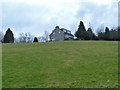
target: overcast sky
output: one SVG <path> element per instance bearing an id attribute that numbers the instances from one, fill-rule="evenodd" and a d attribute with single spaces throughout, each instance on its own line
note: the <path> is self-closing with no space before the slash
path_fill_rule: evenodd
<path id="1" fill-rule="evenodd" d="M 102 25 L 107 26 L 110 28 L 117 27 L 118 23 L 118 0 L 2 0 L 0 6 L 2 9 L 0 7 L 0 15 L 2 18 L 3 19 L 0 18 L 0 24 L 2 27 L 4 34 L 8 27 L 14 32 L 15 36 L 15 37 L 19 35 L 19 33 L 25 32 L 29 32 L 34 35 L 37 36 L 42 36 L 45 30 L 49 31 L 51 34 L 51 32 L 55 27 L 57 25 L 61 27 L 59 28 L 65 28 L 72 31 L 73 35 L 77 29 L 80 22 L 81 21 L 83 21 L 86 28 L 86 30 L 89 26 L 89 22 L 94 31 L 94 32 Z"/>

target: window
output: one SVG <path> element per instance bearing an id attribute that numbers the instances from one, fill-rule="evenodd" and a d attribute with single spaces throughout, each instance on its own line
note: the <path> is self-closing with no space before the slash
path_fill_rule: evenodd
<path id="1" fill-rule="evenodd" d="M 52 39 L 52 41 L 55 41 L 55 39 Z"/>
<path id="2" fill-rule="evenodd" d="M 61 33 L 60 30 L 59 33 Z"/>

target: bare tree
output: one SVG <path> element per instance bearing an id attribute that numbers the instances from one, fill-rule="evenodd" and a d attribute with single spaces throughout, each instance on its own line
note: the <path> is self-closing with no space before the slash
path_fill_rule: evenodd
<path id="1" fill-rule="evenodd" d="M 49 40 L 49 33 L 50 32 L 46 31 L 44 32 L 44 36 L 43 36 L 46 42 L 50 41 Z"/>
<path id="2" fill-rule="evenodd" d="M 29 33 L 20 33 L 19 36 L 19 42 L 25 43 L 29 43 L 33 41 L 34 37 L 34 36 L 30 34 L 32 33 L 27 32 Z"/>
<path id="3" fill-rule="evenodd" d="M 43 36 L 41 36 L 38 38 L 40 42 L 46 42 L 46 38 Z"/>
<path id="4" fill-rule="evenodd" d="M 18 37 L 14 37 L 14 43 L 19 43 L 19 38 Z"/>

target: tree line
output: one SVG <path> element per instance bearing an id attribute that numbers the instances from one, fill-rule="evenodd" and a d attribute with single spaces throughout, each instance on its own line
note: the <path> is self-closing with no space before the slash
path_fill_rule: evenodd
<path id="1" fill-rule="evenodd" d="M 105 40 L 116 41 L 120 41 L 120 35 L 119 37 L 120 33 L 120 27 L 116 27 L 115 29 L 111 29 L 111 30 L 107 27 L 106 26 L 104 31 L 101 29 L 99 29 L 98 33 L 97 31 L 97 36 L 93 31 L 91 27 L 89 27 L 86 31 L 86 29 L 83 22 L 81 20 L 80 23 L 76 32 L 75 31 L 75 35 L 76 39 L 74 40 Z M 44 32 L 44 36 L 38 37 L 34 37 L 34 35 L 32 35 L 29 33 L 21 33 L 19 34 L 19 38 L 15 38 L 13 33 L 9 27 L 5 34 L 4 36 L 2 31 L 1 33 L 0 31 L 0 41 L 3 43 L 9 43 L 20 42 L 24 43 L 37 42 L 41 41 L 44 42 L 42 41 L 46 42 L 49 41 L 49 32 L 47 31 Z"/>
<path id="2" fill-rule="evenodd" d="M 120 35 L 119 37 L 120 33 L 120 27 L 114 28 L 116 29 L 111 29 L 111 30 L 107 27 L 106 26 L 104 31 L 102 31 L 102 29 L 97 32 L 97 35 L 94 34 L 91 27 L 88 28 L 88 30 L 86 30 L 83 22 L 81 21 L 80 20 L 80 24 L 77 31 L 75 32 L 75 36 L 76 36 L 78 40 L 105 40 L 118 41 L 120 40 Z"/>
<path id="3" fill-rule="evenodd" d="M 5 43 L 26 43 L 39 42 L 47 42 L 49 39 L 48 40 L 49 36 L 49 32 L 47 31 L 45 31 L 43 36 L 37 37 L 36 37 L 29 32 L 25 33 L 27 32 L 23 33 L 20 33 L 18 37 L 14 37 L 14 35 L 10 28 L 8 28 L 4 36 L 2 31 L 0 31 L 0 42 Z"/>

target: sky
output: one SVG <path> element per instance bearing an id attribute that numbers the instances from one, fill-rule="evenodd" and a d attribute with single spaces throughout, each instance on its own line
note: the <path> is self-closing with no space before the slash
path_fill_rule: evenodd
<path id="1" fill-rule="evenodd" d="M 39 37 L 39 36 L 43 36 L 45 31 L 48 31 L 50 34 L 55 27 L 55 26 L 59 26 L 61 28 L 65 28 L 72 31 L 72 34 L 74 34 L 78 27 L 80 23 L 82 20 L 87 30 L 89 26 L 92 27 L 93 31 L 96 32 L 99 27 L 104 26 L 104 27 L 108 26 L 110 29 L 118 26 L 118 0 L 1 0 L 0 3 L 0 17 L 3 17 L 1 18 L 0 19 L 0 29 L 5 33 L 8 27 L 9 29 L 10 27 L 13 32 L 15 37 L 18 37 L 20 33 L 30 32 L 33 35 Z"/>

